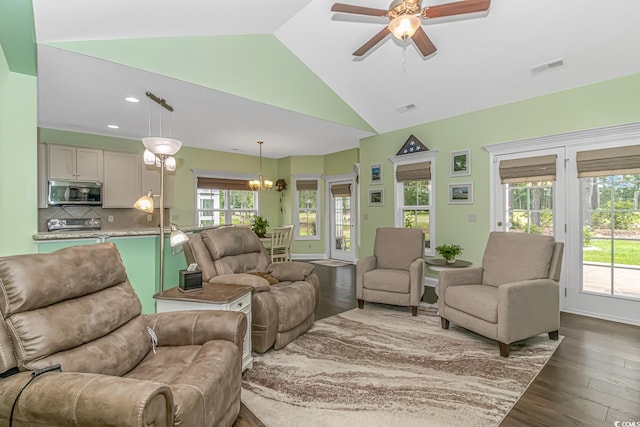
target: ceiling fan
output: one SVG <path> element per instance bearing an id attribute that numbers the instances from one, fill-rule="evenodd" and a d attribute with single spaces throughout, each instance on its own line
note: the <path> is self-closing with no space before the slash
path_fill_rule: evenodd
<path id="1" fill-rule="evenodd" d="M 421 4 L 422 0 L 394 0 L 390 5 L 388 10 L 336 3 L 332 6 L 331 11 L 336 12 L 382 17 L 387 17 L 390 21 L 388 25 L 352 54 L 356 56 L 362 56 L 391 33 L 397 38 L 404 41 L 412 39 L 423 56 L 426 57 L 434 53 L 437 49 L 421 27 L 422 22 L 420 18 L 426 19 L 460 15 L 470 13 L 488 11 L 491 0 L 465 0 L 422 8 Z"/>

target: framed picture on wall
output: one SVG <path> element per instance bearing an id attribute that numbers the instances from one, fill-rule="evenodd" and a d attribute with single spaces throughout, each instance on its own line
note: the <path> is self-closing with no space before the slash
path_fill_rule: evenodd
<path id="1" fill-rule="evenodd" d="M 369 190 L 369 194 L 368 205 L 371 206 L 383 206 L 384 204 L 384 193 L 382 189 L 377 189 L 379 190 Z"/>
<path id="2" fill-rule="evenodd" d="M 473 183 L 456 183 L 454 184 L 449 184 L 448 189 L 448 204 L 473 204 Z"/>
<path id="3" fill-rule="evenodd" d="M 462 151 L 451 152 L 450 159 L 450 172 L 452 176 L 466 176 L 471 174 L 471 163 L 470 150 L 460 150 Z"/>
<path id="4" fill-rule="evenodd" d="M 375 164 L 370 166 L 370 184 L 382 184 L 382 165 L 380 164 Z"/>

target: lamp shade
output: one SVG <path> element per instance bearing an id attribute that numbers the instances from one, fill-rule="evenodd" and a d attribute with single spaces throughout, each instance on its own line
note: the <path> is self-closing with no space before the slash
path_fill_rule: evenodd
<path id="1" fill-rule="evenodd" d="M 187 235 L 182 231 L 174 224 L 171 224 L 171 230 L 169 242 L 171 247 L 179 246 L 185 243 L 189 240 Z"/>
<path id="2" fill-rule="evenodd" d="M 420 19 L 416 15 L 410 14 L 405 14 L 396 17 L 389 23 L 388 27 L 394 36 L 399 39 L 404 41 L 412 36 L 419 27 L 420 27 L 421 23 Z"/>
<path id="3" fill-rule="evenodd" d="M 161 137 L 146 137 L 141 139 L 145 148 L 154 154 L 161 155 L 173 155 L 177 153 L 182 146 L 182 142 L 178 140 L 174 139 L 167 138 Z"/>
<path id="4" fill-rule="evenodd" d="M 176 161 L 175 157 L 171 156 L 170 156 L 165 159 L 165 167 L 167 171 L 175 171 L 176 169 Z"/>
<path id="5" fill-rule="evenodd" d="M 149 213 L 153 213 L 154 209 L 154 204 L 152 194 L 150 190 L 147 195 L 142 196 L 137 199 L 133 206 L 136 209 Z"/>
<path id="6" fill-rule="evenodd" d="M 149 165 L 154 165 L 156 161 L 156 156 L 152 152 L 147 149 L 145 149 L 143 157 L 144 164 Z"/>

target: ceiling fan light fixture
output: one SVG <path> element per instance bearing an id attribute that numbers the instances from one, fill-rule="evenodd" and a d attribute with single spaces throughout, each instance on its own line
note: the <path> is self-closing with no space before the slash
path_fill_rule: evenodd
<path id="1" fill-rule="evenodd" d="M 416 15 L 410 14 L 404 14 L 399 16 L 398 16 L 391 21 L 388 26 L 392 34 L 397 38 L 404 41 L 413 36 L 413 35 L 421 25 L 421 21 Z"/>

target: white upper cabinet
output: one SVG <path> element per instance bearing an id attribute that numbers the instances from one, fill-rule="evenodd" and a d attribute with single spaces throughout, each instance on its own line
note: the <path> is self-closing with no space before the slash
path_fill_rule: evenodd
<path id="1" fill-rule="evenodd" d="M 48 145 L 48 173 L 49 180 L 67 180 L 88 181 L 103 182 L 103 150 L 60 145 Z"/>
<path id="2" fill-rule="evenodd" d="M 103 208 L 132 208 L 135 201 L 142 195 L 141 184 L 140 155 L 136 154 L 113 152 L 104 152 L 104 173 L 103 196 Z"/>

